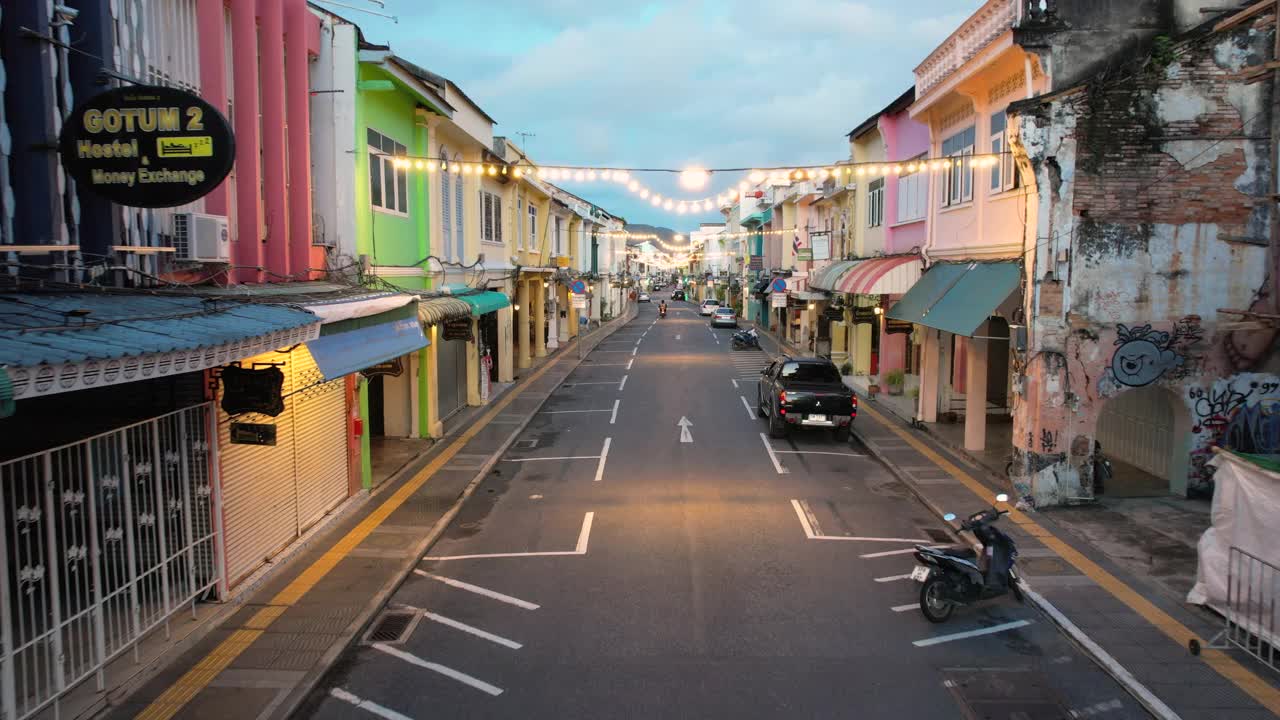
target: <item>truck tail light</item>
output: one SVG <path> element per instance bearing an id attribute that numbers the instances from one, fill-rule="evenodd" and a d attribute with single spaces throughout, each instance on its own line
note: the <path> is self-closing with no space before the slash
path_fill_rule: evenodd
<path id="1" fill-rule="evenodd" d="M 785 415 L 786 411 L 784 407 L 787 401 L 787 395 L 785 391 L 784 391 L 779 394 L 779 408 L 780 414 Z"/>

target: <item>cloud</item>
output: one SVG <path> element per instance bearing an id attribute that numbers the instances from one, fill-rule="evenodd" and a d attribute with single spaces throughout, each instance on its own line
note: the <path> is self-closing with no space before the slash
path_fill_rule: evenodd
<path id="1" fill-rule="evenodd" d="M 409 0 L 388 0 L 388 13 L 400 4 L 401 25 L 378 28 L 391 36 L 397 52 L 455 81 L 490 114 L 505 121 L 496 133 L 534 132 L 527 149 L 543 163 L 661 167 L 736 167 L 831 162 L 848 154 L 844 133 L 899 95 L 912 83 L 912 69 L 979 4 L 980 0 L 964 0 L 960 13 L 954 0 L 923 0 L 909 4 L 894 0 L 654 0 L 646 2 L 583 0 L 493 0 L 481 3 L 432 4 L 430 11 L 410 11 Z M 709 217 L 672 217 L 612 186 L 568 186 L 570 190 L 638 222 L 691 224 Z M 654 174 L 640 178 L 664 196 L 685 197 L 670 176 Z M 711 192 L 723 189 L 739 178 L 716 175 Z"/>

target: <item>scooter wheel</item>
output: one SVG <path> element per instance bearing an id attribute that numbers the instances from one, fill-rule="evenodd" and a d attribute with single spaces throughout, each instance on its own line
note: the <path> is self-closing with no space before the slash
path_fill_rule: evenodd
<path id="1" fill-rule="evenodd" d="M 942 577 L 933 575 L 922 585 L 919 602 L 922 613 L 931 623 L 945 623 L 950 617 L 955 607 L 946 597 L 946 585 Z"/>

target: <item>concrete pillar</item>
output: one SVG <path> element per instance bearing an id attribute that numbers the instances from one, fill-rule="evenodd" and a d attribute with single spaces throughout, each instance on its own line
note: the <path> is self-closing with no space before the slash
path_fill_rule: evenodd
<path id="1" fill-rule="evenodd" d="M 966 391 L 965 446 L 966 450 L 981 451 L 985 446 L 988 351 L 989 341 L 983 339 L 967 338 Z"/>
<path id="2" fill-rule="evenodd" d="M 921 330 L 924 334 L 921 354 L 919 403 L 916 415 L 922 422 L 936 422 L 940 378 L 939 373 L 939 343 L 937 330 L 921 326 Z"/>
<path id="3" fill-rule="evenodd" d="M 541 276 L 533 281 L 533 308 L 534 356 L 540 358 L 547 356 L 546 335 L 545 327 L 546 323 L 546 293 Z"/>
<path id="4" fill-rule="evenodd" d="M 512 382 L 514 378 L 514 367 L 513 326 L 513 313 L 512 308 L 508 307 L 498 311 L 499 334 L 498 355 L 497 359 L 499 364 L 499 382 Z"/>
<path id="5" fill-rule="evenodd" d="M 573 305 L 573 299 L 576 295 L 570 290 L 566 295 L 567 318 L 568 334 L 570 338 L 575 338 L 578 334 L 578 311 Z"/>
<path id="6" fill-rule="evenodd" d="M 288 159 L 289 243 L 289 266 L 291 274 L 298 280 L 310 279 L 312 244 L 312 188 L 310 148 L 310 89 L 308 43 L 308 34 L 317 21 L 308 9 L 305 0 L 290 0 L 285 16 L 288 41 L 286 63 L 286 70 L 289 154 Z"/>
<path id="7" fill-rule="evenodd" d="M 548 325 L 547 346 L 549 350 L 555 350 L 560 346 L 561 322 L 559 316 L 560 307 L 558 286 L 550 283 L 549 278 L 543 281 L 549 286 L 543 290 L 544 299 L 549 300 L 548 315 Z"/>
<path id="8" fill-rule="evenodd" d="M 517 306 L 516 317 L 517 349 L 517 367 L 522 369 L 531 367 L 530 325 L 529 321 L 530 313 L 530 295 L 528 282 L 521 278 L 517 283 Z"/>
<path id="9" fill-rule="evenodd" d="M 467 404 L 471 406 L 481 406 L 480 386 L 482 369 L 480 364 L 478 320 L 473 318 L 471 321 L 473 341 L 467 343 L 466 352 L 466 384 Z"/>
<path id="10" fill-rule="evenodd" d="M 233 261 L 242 268 L 235 273 L 238 282 L 260 282 L 261 274 L 255 268 L 262 264 L 259 218 L 261 203 L 259 165 L 261 142 L 259 115 L 258 64 L 258 30 L 255 0 L 232 0 L 233 81 L 236 191 L 235 203 L 236 211 L 235 241 L 233 247 Z"/>
<path id="11" fill-rule="evenodd" d="M 259 23 L 259 55 L 261 92 L 262 158 L 265 211 L 265 266 L 271 273 L 265 279 L 278 282 L 291 273 L 289 265 L 289 205 L 286 184 L 285 85 L 283 5 L 279 0 L 262 0 L 258 3 Z M 304 144 L 297 152 L 305 154 L 308 145 Z M 305 41 L 301 51 L 305 61 Z"/>
<path id="12" fill-rule="evenodd" d="M 225 115 L 227 111 L 226 45 L 224 31 L 204 33 L 199 40 L 201 92 L 203 98 Z M 224 28 L 224 0 L 199 0 L 197 7 L 197 22 L 202 28 Z M 228 215 L 228 184 L 225 180 L 204 198 L 206 212 L 218 215 Z"/>

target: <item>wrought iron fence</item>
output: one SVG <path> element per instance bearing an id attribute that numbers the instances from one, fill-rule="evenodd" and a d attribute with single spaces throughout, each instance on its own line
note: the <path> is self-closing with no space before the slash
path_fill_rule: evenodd
<path id="1" fill-rule="evenodd" d="M 1227 601 L 1224 614 L 1226 623 L 1224 629 L 1210 641 L 1209 647 L 1220 649 L 1236 648 L 1247 653 L 1274 670 L 1279 669 L 1280 654 L 1275 645 L 1277 641 L 1277 623 L 1280 619 L 1280 568 L 1233 545 L 1229 550 L 1227 588 Z"/>
<path id="2" fill-rule="evenodd" d="M 204 403 L 108 432 L 88 439 L 0 464 L 0 719 L 21 720 L 41 710 L 90 677 L 96 677 L 98 691 L 104 690 L 106 663 L 133 648 L 151 632 L 163 627 L 167 637 L 170 616 L 209 594 L 218 585 L 220 570 L 217 548 L 220 520 L 214 516 L 217 488 L 212 403 Z"/>

